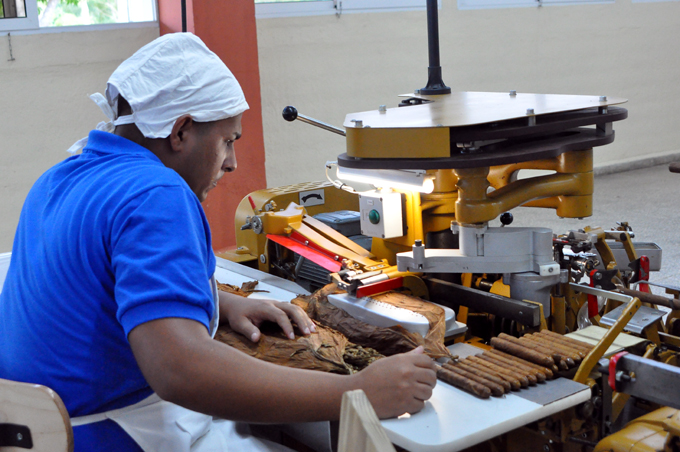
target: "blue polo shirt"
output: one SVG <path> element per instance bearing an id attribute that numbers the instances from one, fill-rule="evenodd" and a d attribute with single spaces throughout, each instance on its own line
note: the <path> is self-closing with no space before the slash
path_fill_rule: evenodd
<path id="1" fill-rule="evenodd" d="M 178 173 L 168 168 L 150 151 L 130 141 L 106 132 L 93 131 L 83 152 L 56 165 L 39 178 L 31 190 L 24 204 L 14 242 L 10 266 L 0 298 L 0 378 L 42 384 L 52 388 L 60 395 L 72 417 L 96 413 L 131 405 L 152 393 L 136 362 L 127 339 L 128 333 L 138 325 L 155 319 L 173 317 L 193 319 L 208 327 L 214 308 L 209 280 L 215 269 L 209 226 L 199 200 Z M 118 443 L 102 443 L 124 433 L 112 421 L 74 428 L 76 451 L 117 450 L 136 450 L 125 440 Z"/>

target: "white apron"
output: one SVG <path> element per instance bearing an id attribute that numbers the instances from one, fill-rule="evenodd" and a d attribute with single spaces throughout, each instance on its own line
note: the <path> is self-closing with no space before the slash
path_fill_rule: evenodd
<path id="1" fill-rule="evenodd" d="M 247 451 L 265 452 L 274 451 L 291 451 L 284 446 L 262 439 L 251 436 L 249 428 L 247 424 L 220 419 L 215 419 L 211 416 L 192 411 L 161 399 L 155 393 L 147 398 L 131 406 L 92 415 L 71 418 L 72 427 L 84 425 L 109 419 L 117 423 L 141 448 L 145 452 L 202 452 Z M 214 314 L 210 322 L 210 333 L 214 338 L 219 322 L 219 299 L 214 274 L 211 283 L 215 307 Z"/>

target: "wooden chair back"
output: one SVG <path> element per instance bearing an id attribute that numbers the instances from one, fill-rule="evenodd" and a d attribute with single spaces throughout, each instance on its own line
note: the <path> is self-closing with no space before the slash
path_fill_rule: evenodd
<path id="1" fill-rule="evenodd" d="M 24 452 L 28 450 L 35 452 L 72 452 L 74 447 L 73 440 L 73 433 L 68 413 L 60 397 L 52 390 L 44 386 L 0 379 L 0 452 Z"/>
<path id="2" fill-rule="evenodd" d="M 370 402 L 362 390 L 355 390 L 344 393 L 342 400 L 338 444 L 338 452 L 396 452 L 380 422 Z"/>

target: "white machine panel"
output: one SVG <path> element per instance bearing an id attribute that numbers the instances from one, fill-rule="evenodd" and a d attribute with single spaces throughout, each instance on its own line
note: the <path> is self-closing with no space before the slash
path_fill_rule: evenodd
<path id="1" fill-rule="evenodd" d="M 379 238 L 391 238 L 403 236 L 402 201 L 401 194 L 396 192 L 376 191 L 363 192 L 359 195 L 361 232 L 364 235 Z"/>

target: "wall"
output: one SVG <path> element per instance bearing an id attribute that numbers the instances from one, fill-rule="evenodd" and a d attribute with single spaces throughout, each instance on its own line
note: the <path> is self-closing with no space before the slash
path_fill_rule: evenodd
<path id="1" fill-rule="evenodd" d="M 0 39 L 0 252 L 10 251 L 22 204 L 31 186 L 40 175 L 50 167 L 69 156 L 66 149 L 106 118 L 100 110 L 86 95 L 105 91 L 107 78 L 119 64 L 142 46 L 159 36 L 158 26 L 152 27 L 114 29 L 94 31 L 11 35 L 11 44 L 14 61 L 8 61 L 10 57 L 7 34 L 3 33 Z"/>
<path id="2" fill-rule="evenodd" d="M 459 11 L 454 0 L 443 0 L 439 15 L 443 80 L 456 91 L 509 91 L 564 94 L 604 95 L 628 98 L 629 119 L 615 124 L 616 140 L 613 144 L 596 149 L 596 165 L 600 166 L 680 151 L 680 111 L 674 104 L 680 97 L 680 28 L 676 25 L 680 12 L 680 2 L 633 3 L 629 0 L 618 0 L 612 4 Z M 427 51 L 426 18 L 424 12 L 392 12 L 257 20 L 267 177 L 268 186 L 323 179 L 324 164 L 344 151 L 344 138 L 299 122 L 288 123 L 281 118 L 281 110 L 287 105 L 295 105 L 301 113 L 341 127 L 347 113 L 376 109 L 381 103 L 394 108 L 398 102 L 396 95 L 410 92 L 425 85 L 427 80 Z"/>

